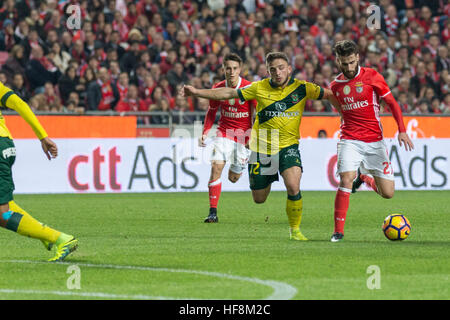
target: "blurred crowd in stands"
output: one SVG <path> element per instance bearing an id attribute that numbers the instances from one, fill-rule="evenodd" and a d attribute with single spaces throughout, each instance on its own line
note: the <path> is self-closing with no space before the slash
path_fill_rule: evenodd
<path id="1" fill-rule="evenodd" d="M 183 123 L 191 122 L 190 111 L 207 111 L 208 100 L 181 97 L 177 93 L 181 85 L 188 83 L 198 87 L 209 88 L 215 83 L 224 79 L 221 60 L 228 51 L 237 52 L 243 59 L 242 76 L 251 81 L 259 80 L 268 76 L 264 59 L 267 52 L 276 50 L 286 52 L 291 59 L 294 77 L 327 87 L 337 74 L 331 46 L 340 39 L 352 39 L 359 45 L 361 65 L 373 68 L 383 74 L 404 113 L 421 114 L 450 114 L 450 27 L 450 4 L 444 0 L 383 0 L 377 1 L 335 0 L 243 0 L 202 0 L 87 0 L 83 1 L 29 0 L 2 0 L 0 4 L 0 80 L 28 102 L 34 111 L 77 113 L 89 111 L 182 111 L 176 121 Z M 306 104 L 306 112 L 335 112 L 331 106 L 320 100 Z M 167 124 L 167 116 L 142 117 L 141 122 L 153 124 Z M 379 28 L 369 28 L 378 9 Z M 76 21 L 81 22 L 79 30 L 73 26 Z"/>

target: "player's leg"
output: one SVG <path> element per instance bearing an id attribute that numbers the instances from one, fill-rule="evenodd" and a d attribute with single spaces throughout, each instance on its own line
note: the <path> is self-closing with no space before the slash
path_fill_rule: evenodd
<path id="1" fill-rule="evenodd" d="M 362 181 L 381 196 L 384 198 L 389 199 L 393 197 L 395 188 L 393 169 L 390 161 L 387 147 L 385 141 L 380 141 L 368 144 L 370 152 L 367 152 L 363 160 L 361 167 L 365 171 L 371 174 L 373 177 L 367 175 L 362 172 L 359 176 Z"/>
<path id="2" fill-rule="evenodd" d="M 368 175 L 361 173 L 361 172 L 360 168 L 358 168 L 355 180 L 353 181 L 352 188 L 352 193 L 356 193 L 360 186 L 364 183 L 368 186 L 374 191 L 378 193 L 378 188 L 376 182 L 374 178 Z"/>
<path id="3" fill-rule="evenodd" d="M 302 174 L 302 168 L 300 155 L 297 144 L 289 147 L 285 148 L 280 151 L 280 172 L 284 182 L 287 192 L 286 209 L 290 230 L 290 238 L 296 240 L 308 240 L 300 231 L 300 227 L 303 209 L 303 201 L 300 190 L 300 182 Z"/>
<path id="4" fill-rule="evenodd" d="M 334 207 L 334 232 L 331 241 L 336 242 L 342 240 L 344 235 L 344 229 L 346 218 L 347 212 L 349 207 L 349 203 L 352 185 L 356 175 L 356 171 L 349 171 L 347 172 L 343 172 L 339 174 L 340 178 L 340 181 L 338 189 L 336 193 Z"/>
<path id="5" fill-rule="evenodd" d="M 228 174 L 228 180 L 233 183 L 236 183 L 240 178 L 248 163 L 250 155 L 250 150 L 240 143 L 234 141 L 234 149 L 232 157 L 232 160 L 230 164 L 230 168 Z"/>
<path id="6" fill-rule="evenodd" d="M 233 183 L 235 183 L 239 180 L 242 175 L 242 173 L 243 172 L 239 173 L 234 172 L 238 170 L 234 169 L 233 170 L 230 166 L 230 169 L 228 173 L 228 180 Z"/>
<path id="7" fill-rule="evenodd" d="M 377 193 L 381 196 L 386 199 L 390 199 L 394 196 L 395 186 L 394 180 L 391 180 L 375 176 L 373 178 L 377 189 Z"/>
<path id="8" fill-rule="evenodd" d="M 209 197 L 209 205 L 210 205 L 208 217 L 203 221 L 206 223 L 214 223 L 218 222 L 217 212 L 217 208 L 221 193 L 221 189 L 222 185 L 221 181 L 221 177 L 223 169 L 226 163 L 225 161 L 217 160 L 211 162 L 211 171 L 210 178 L 208 183 Z"/>
<path id="9" fill-rule="evenodd" d="M 9 202 L 0 206 L 0 212 L 2 212 L 2 216 L 0 219 L 0 225 L 4 226 L 7 229 L 15 232 L 21 235 L 41 240 L 49 251 L 54 244 L 60 251 L 61 248 L 66 247 L 64 250 L 69 250 L 70 252 L 58 252 L 55 257 L 50 260 L 53 261 L 62 261 L 68 254 L 76 249 L 78 241 L 72 236 L 56 230 L 44 224 L 33 218 L 30 214 L 20 207 L 13 201 L 9 201 Z"/>
<path id="10" fill-rule="evenodd" d="M 266 164 L 262 164 L 260 160 L 260 155 L 256 153 L 252 153 L 248 166 L 248 170 L 249 178 L 250 188 L 252 192 L 252 197 L 255 203 L 260 204 L 264 203 L 267 199 L 270 193 L 271 185 L 274 181 L 278 181 L 278 174 L 277 172 L 278 168 L 275 170 L 270 170 L 271 165 L 270 160 Z"/>
<path id="11" fill-rule="evenodd" d="M 209 199 L 209 205 L 210 205 L 208 217 L 203 221 L 206 223 L 214 223 L 218 222 L 217 209 L 218 203 L 220 198 L 222 186 L 221 177 L 223 169 L 231 154 L 233 149 L 229 139 L 221 137 L 215 137 L 213 140 L 213 145 L 211 159 L 211 173 L 210 178 L 208 183 Z"/>
<path id="12" fill-rule="evenodd" d="M 344 235 L 344 228 L 349 205 L 350 195 L 352 191 L 352 186 L 356 176 L 356 172 L 359 167 L 363 157 L 363 149 L 360 143 L 356 141 L 342 140 L 338 142 L 337 149 L 337 154 L 338 158 L 337 165 L 337 173 L 339 174 L 340 180 L 334 203 L 334 231 L 330 241 L 337 242 L 343 239 Z"/>
<path id="13" fill-rule="evenodd" d="M 42 224 L 21 208 L 13 201 L 14 184 L 12 176 L 12 166 L 15 160 L 15 152 L 5 151 L 15 149 L 13 142 L 7 138 L 0 138 L 0 154 L 7 155 L 0 158 L 0 226 L 4 228 L 25 236 L 41 240 L 41 241 L 56 244 L 59 248 L 73 239 L 73 237 L 60 232 Z M 64 259 L 71 251 L 66 254 L 58 256 L 60 260 Z"/>
<path id="14" fill-rule="evenodd" d="M 270 193 L 271 188 L 271 184 L 269 184 L 269 185 L 262 189 L 252 190 L 252 197 L 255 203 L 260 204 L 264 203 L 267 199 Z"/>
<path id="15" fill-rule="evenodd" d="M 290 238 L 296 240 L 308 240 L 300 231 L 300 226 L 302 217 L 303 207 L 303 201 L 300 190 L 299 186 L 301 177 L 301 167 L 292 167 L 285 170 L 281 173 L 287 190 L 286 212 L 288 219 L 290 230 Z"/>
<path id="16" fill-rule="evenodd" d="M 23 215 L 31 216 L 26 211 L 19 206 L 13 201 L 11 201 L 8 203 L 11 211 L 19 213 Z M 46 249 L 49 251 L 52 249 L 54 243 L 45 240 L 41 240 L 41 241 Z M 45 225 L 46 224 L 41 223 L 44 227 Z"/>

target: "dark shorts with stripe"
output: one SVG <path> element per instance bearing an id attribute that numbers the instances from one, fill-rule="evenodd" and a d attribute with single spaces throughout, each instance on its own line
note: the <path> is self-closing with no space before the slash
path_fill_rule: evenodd
<path id="1" fill-rule="evenodd" d="M 300 167 L 303 170 L 300 153 L 298 148 L 299 144 L 295 144 L 282 149 L 276 155 L 268 155 L 255 152 L 251 153 L 248 169 L 251 190 L 257 190 L 264 189 L 272 183 L 279 180 L 279 176 L 278 174 L 291 167 L 296 166 Z"/>
<path id="2" fill-rule="evenodd" d="M 12 167 L 15 161 L 16 155 L 16 150 L 15 146 L 13 142 L 10 138 L 6 137 L 0 137 L 0 204 L 4 204 L 9 202 L 9 201 L 13 200 L 13 192 L 15 188 L 13 180 L 12 171 Z"/>

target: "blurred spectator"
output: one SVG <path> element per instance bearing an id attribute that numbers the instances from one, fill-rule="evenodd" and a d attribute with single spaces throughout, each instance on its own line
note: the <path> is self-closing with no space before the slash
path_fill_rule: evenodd
<path id="1" fill-rule="evenodd" d="M 27 60 L 24 56 L 24 47 L 21 45 L 16 45 L 10 50 L 8 58 L 1 68 L 1 71 L 6 74 L 7 82 L 11 84 L 13 77 L 16 73 L 20 73 L 25 78 L 25 69 Z"/>
<path id="2" fill-rule="evenodd" d="M 37 90 L 38 93 L 43 91 L 43 87 L 46 82 L 49 82 L 56 85 L 58 79 L 61 74 L 54 64 L 48 59 L 44 55 L 43 48 L 39 45 L 35 45 L 32 50 L 30 59 L 26 67 L 26 75 L 29 81 L 30 86 L 31 90 Z"/>
<path id="3" fill-rule="evenodd" d="M 440 100 L 437 96 L 433 96 L 431 100 L 431 113 L 436 114 L 441 114 L 442 112 L 440 104 Z"/>
<path id="4" fill-rule="evenodd" d="M 146 102 L 149 106 L 151 103 L 151 96 L 153 91 L 156 86 L 156 83 L 151 75 L 152 74 L 147 74 L 144 80 L 144 83 L 139 87 L 140 95 Z"/>
<path id="5" fill-rule="evenodd" d="M 89 84 L 87 94 L 87 106 L 88 110 L 101 111 L 114 110 L 115 107 L 120 97 L 118 92 L 114 85 L 111 84 L 110 77 L 107 69 L 103 67 L 99 70 L 97 81 L 93 81 Z"/>
<path id="6" fill-rule="evenodd" d="M 58 42 L 54 42 L 51 47 L 52 59 L 51 59 L 54 65 L 58 68 L 60 72 L 64 74 L 65 73 L 68 66 L 68 64 L 71 59 L 71 57 L 69 53 L 61 50 L 61 46 Z"/>
<path id="7" fill-rule="evenodd" d="M 128 89 L 125 95 L 120 100 L 117 105 L 115 109 L 118 112 L 141 111 L 148 111 L 149 109 L 148 105 L 146 104 L 144 100 L 139 97 L 139 94 L 137 86 L 133 84 L 131 84 Z"/>
<path id="8" fill-rule="evenodd" d="M 127 95 L 129 87 L 129 76 L 127 72 L 121 72 L 118 79 L 117 83 L 115 84 L 121 100 L 123 100 Z"/>
<path id="9" fill-rule="evenodd" d="M 75 100 L 69 100 L 66 104 L 63 109 L 64 112 L 69 113 L 83 114 L 85 110 L 84 111 L 84 107 L 79 107 Z"/>
<path id="10" fill-rule="evenodd" d="M 424 98 L 420 100 L 416 107 L 412 112 L 412 113 L 417 114 L 429 114 L 430 112 L 430 102 L 428 99 Z"/>
<path id="11" fill-rule="evenodd" d="M 161 73 L 164 75 L 167 74 L 168 71 L 174 68 L 175 62 L 177 62 L 177 51 L 174 49 L 172 49 L 167 52 L 167 56 L 161 61 L 160 66 Z"/>
<path id="12" fill-rule="evenodd" d="M 130 44 L 128 51 L 124 54 L 120 61 L 120 67 L 122 71 L 129 73 L 135 69 L 138 63 L 139 53 L 140 46 L 139 41 L 133 40 Z"/>
<path id="13" fill-rule="evenodd" d="M 434 84 L 432 80 L 426 73 L 426 66 L 424 62 L 420 61 L 417 63 L 416 74 L 411 78 L 410 82 L 410 86 L 413 93 L 414 92 L 417 98 L 423 96 L 423 91 L 425 88 L 425 86 L 434 87 Z"/>
<path id="14" fill-rule="evenodd" d="M 109 69 L 111 81 L 115 83 L 117 82 L 121 73 L 119 62 L 115 60 L 109 62 Z"/>
<path id="15" fill-rule="evenodd" d="M 448 53 L 449 49 L 446 46 L 442 45 L 438 48 L 436 60 L 436 71 L 439 72 L 450 69 L 450 59 Z"/>
<path id="16" fill-rule="evenodd" d="M 397 100 L 400 107 L 403 113 L 410 113 L 412 110 L 413 102 L 407 98 L 409 94 L 406 92 L 400 92 L 398 95 Z"/>
<path id="17" fill-rule="evenodd" d="M 31 96 L 31 95 L 28 89 L 26 88 L 23 74 L 19 73 L 15 73 L 17 74 L 14 74 L 13 79 L 11 83 L 11 89 L 23 100 L 27 102 Z"/>
<path id="18" fill-rule="evenodd" d="M 444 113 L 449 114 L 450 112 L 450 93 L 447 93 L 444 97 L 444 98 L 440 106 L 440 108 L 443 112 Z"/>
<path id="19" fill-rule="evenodd" d="M 172 88 L 175 88 L 178 84 L 185 83 L 189 80 L 187 75 L 184 70 L 183 66 L 180 62 L 176 62 L 174 65 L 173 69 L 168 72 L 167 77 L 168 82 Z"/>
<path id="20" fill-rule="evenodd" d="M 322 129 L 318 131 L 318 136 L 316 137 L 321 138 L 327 138 L 327 132 L 323 129 Z"/>
<path id="21" fill-rule="evenodd" d="M 14 24 L 12 20 L 8 19 L 7 19 L 3 21 L 3 30 L 0 30 L 0 51 L 10 51 L 16 43 L 16 38 L 14 34 Z"/>
<path id="22" fill-rule="evenodd" d="M 192 97 L 184 97 L 180 95 L 177 95 L 175 99 L 174 117 L 173 119 L 174 123 L 179 124 L 192 124 L 195 120 L 193 116 L 188 114 L 194 110 L 193 102 L 191 98 Z"/>
<path id="23" fill-rule="evenodd" d="M 54 85 L 50 82 L 46 82 L 44 86 L 44 92 L 43 92 L 45 99 L 47 106 L 48 104 L 49 111 L 54 112 L 62 112 L 63 110 L 63 106 L 60 98 L 58 94 L 55 89 Z"/>
<path id="24" fill-rule="evenodd" d="M 45 48 L 46 46 L 44 42 L 40 37 L 36 29 L 30 28 L 28 35 L 24 40 L 22 40 L 20 44 L 24 47 L 24 57 L 32 59 L 31 58 L 32 48 L 38 46 L 42 47 L 40 48 Z"/>
<path id="25" fill-rule="evenodd" d="M 68 67 L 64 75 L 59 79 L 58 84 L 59 92 L 61 96 L 63 103 L 66 103 L 69 97 L 70 93 L 76 91 L 74 92 L 85 90 L 85 85 L 81 84 L 80 85 L 80 80 L 76 73 L 76 69 L 73 67 Z"/>
<path id="26" fill-rule="evenodd" d="M 156 111 L 167 112 L 167 115 L 159 115 L 161 114 L 151 116 L 150 121 L 151 124 L 164 125 L 169 125 L 169 118 L 170 110 L 169 103 L 167 99 L 163 97 L 163 98 L 156 103 L 151 104 L 149 110 L 150 111 Z"/>

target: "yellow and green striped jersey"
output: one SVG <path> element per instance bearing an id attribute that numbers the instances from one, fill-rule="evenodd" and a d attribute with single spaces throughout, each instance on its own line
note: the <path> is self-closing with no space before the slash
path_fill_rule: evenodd
<path id="1" fill-rule="evenodd" d="M 0 105 L 14 110 L 18 112 L 21 117 L 30 125 L 38 138 L 41 139 L 47 137 L 47 134 L 30 108 L 27 103 L 26 103 L 9 88 L 0 82 Z M 0 137 L 8 137 L 13 140 L 13 138 L 6 125 L 5 120 L 3 116 L 0 111 Z"/>
<path id="2" fill-rule="evenodd" d="M 297 144 L 300 137 L 299 126 L 300 128 L 301 119 L 307 99 L 318 100 L 322 98 L 324 91 L 320 86 L 306 81 L 291 78 L 285 88 L 273 86 L 270 77 L 262 80 L 254 82 L 248 86 L 238 89 L 238 95 L 242 101 L 255 99 L 257 101 L 256 116 L 251 135 L 250 144 L 250 149 L 257 152 L 267 154 L 276 154 L 280 150 L 293 144 Z"/>

